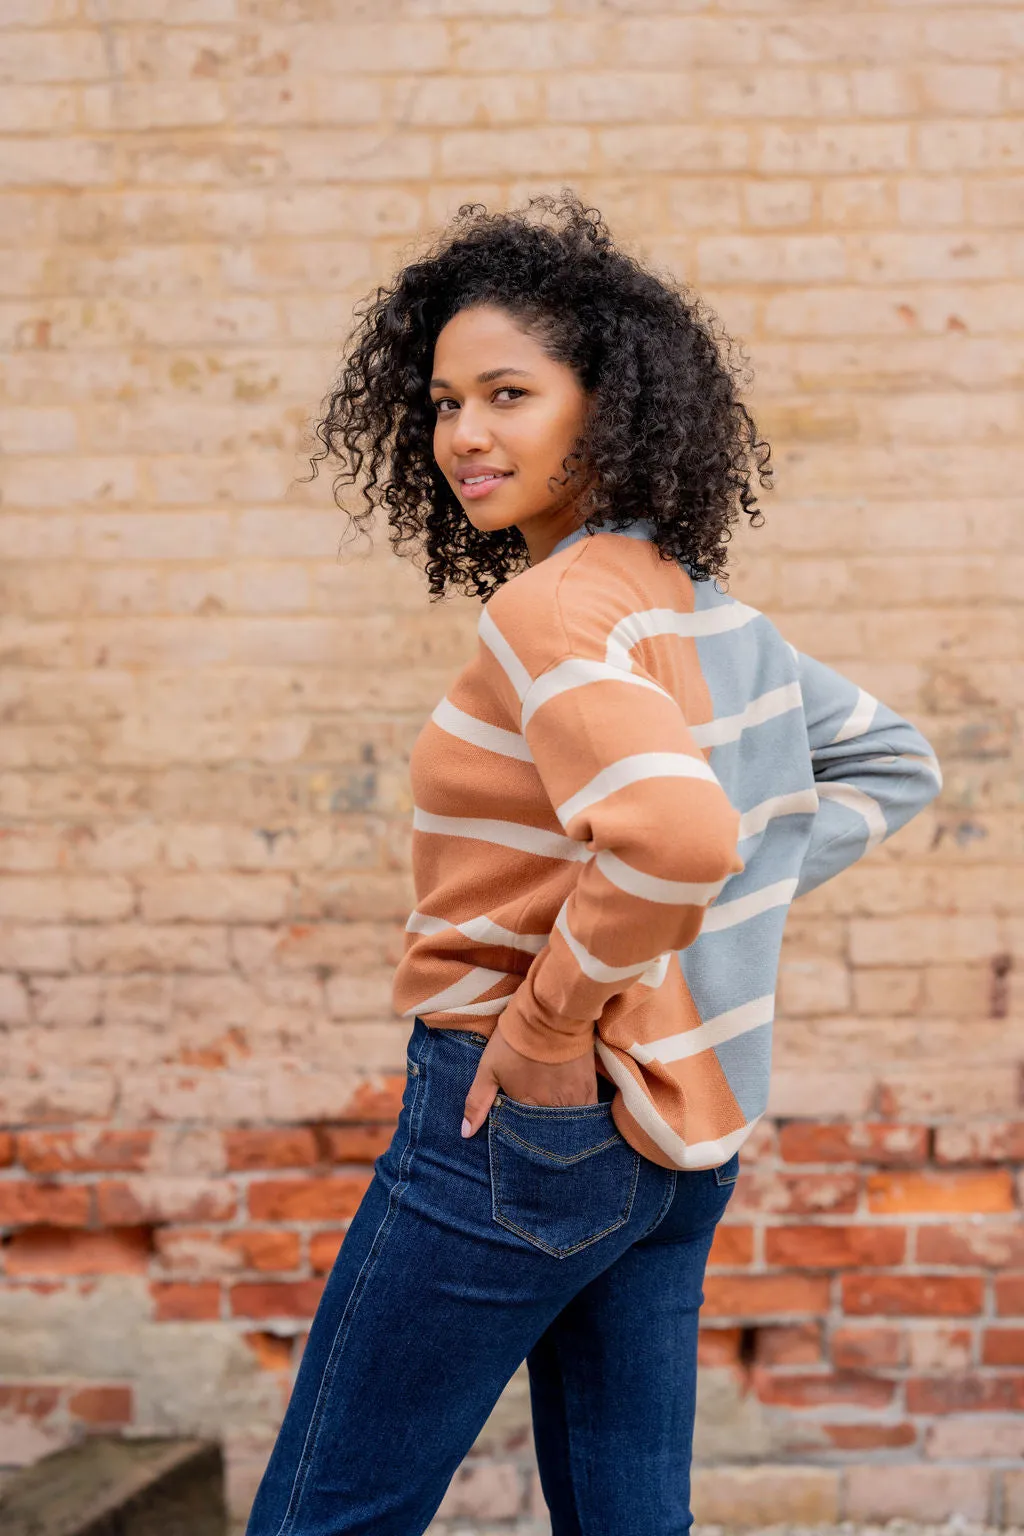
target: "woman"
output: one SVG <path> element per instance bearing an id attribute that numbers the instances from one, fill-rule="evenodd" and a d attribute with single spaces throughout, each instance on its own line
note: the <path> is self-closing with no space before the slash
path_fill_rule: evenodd
<path id="1" fill-rule="evenodd" d="M 435 709 L 413 749 L 415 907 L 393 987 L 397 1012 L 412 1021 L 401 1119 L 347 1234 L 313 1324 L 291 1401 L 250 1518 L 248 1536 L 419 1536 L 508 1380 L 527 1359 L 537 1459 L 554 1536 L 678 1536 L 688 1530 L 698 1313 L 708 1248 L 738 1176 L 738 1150 L 766 1108 L 774 984 L 788 903 L 845 867 L 919 811 L 941 785 L 935 756 L 914 727 L 828 668 L 794 650 L 766 618 L 719 588 L 731 526 L 741 513 L 760 521 L 750 475 L 769 484 L 768 451 L 737 394 L 738 371 L 697 301 L 616 249 L 601 218 L 566 192 L 499 216 L 466 205 L 438 243 L 367 304 L 318 433 L 344 484 L 362 477 L 369 519 L 384 506 L 396 551 L 423 549 L 430 594 L 461 588 L 482 597 L 478 652 Z"/>

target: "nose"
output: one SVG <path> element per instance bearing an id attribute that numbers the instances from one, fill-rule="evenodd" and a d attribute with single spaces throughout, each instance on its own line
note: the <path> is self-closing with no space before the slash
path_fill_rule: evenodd
<path id="1" fill-rule="evenodd" d="M 475 452 L 487 451 L 492 443 L 492 438 L 485 419 L 484 412 L 473 403 L 465 400 L 459 410 L 450 441 L 452 451 L 460 456 Z"/>

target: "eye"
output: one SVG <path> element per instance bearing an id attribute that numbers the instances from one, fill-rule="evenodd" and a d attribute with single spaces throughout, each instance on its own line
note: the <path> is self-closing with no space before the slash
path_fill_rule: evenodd
<path id="1" fill-rule="evenodd" d="M 450 406 L 457 409 L 457 403 L 449 397 L 443 397 L 433 401 L 437 414 L 451 414 L 445 407 Z"/>
<path id="2" fill-rule="evenodd" d="M 495 398 L 500 395 L 510 395 L 516 397 L 525 395 L 527 391 L 523 389 L 512 386 L 502 386 L 496 393 Z"/>

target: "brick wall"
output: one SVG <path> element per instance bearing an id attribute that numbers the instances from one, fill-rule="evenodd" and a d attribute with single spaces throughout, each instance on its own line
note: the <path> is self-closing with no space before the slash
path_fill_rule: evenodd
<path id="1" fill-rule="evenodd" d="M 766 528 L 738 539 L 734 592 L 769 612 L 793 642 L 841 668 L 924 728 L 948 778 L 942 800 L 868 860 L 793 909 L 781 978 L 773 1113 L 752 1145 L 708 1278 L 697 1508 L 703 1519 L 960 1514 L 1024 1522 L 1024 1240 L 1020 1224 L 1021 884 L 1018 603 L 1024 576 L 1021 425 L 1024 15 L 1018 5 L 662 0 L 6 0 L 0 37 L 0 142 L 3 731 L 0 740 L 0 1008 L 5 1028 L 0 1141 L 0 1411 L 8 1466 L 93 1425 L 224 1434 L 239 1517 L 262 1467 L 321 1281 L 398 1113 L 408 1027 L 390 1015 L 390 983 L 410 902 L 407 751 L 473 641 L 474 604 L 428 608 L 415 572 L 384 554 L 336 553 L 342 526 L 324 481 L 296 487 L 309 418 L 331 377 L 352 304 L 466 195 L 497 205 L 571 181 L 647 256 L 696 283 L 751 351 L 755 406 L 779 465 Z M 444 1507 L 523 1529 L 541 1507 L 521 1438 L 528 1409 L 519 1373 Z"/>

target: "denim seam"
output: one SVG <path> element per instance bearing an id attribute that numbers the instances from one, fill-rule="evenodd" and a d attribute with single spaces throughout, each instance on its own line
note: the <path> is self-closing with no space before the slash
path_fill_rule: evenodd
<path id="1" fill-rule="evenodd" d="M 422 1062 L 418 1062 L 419 1070 L 415 1077 L 415 1087 L 410 1112 L 409 1136 L 400 1161 L 398 1179 L 389 1192 L 388 1208 L 375 1234 L 355 1282 L 333 1340 L 321 1380 L 285 1514 L 275 1536 L 290 1536 L 293 1531 L 324 1422 L 326 1403 L 356 1310 L 397 1215 L 401 1197 L 408 1185 L 409 1168 L 418 1137 L 422 1111 L 422 1086 L 425 1078 Z"/>
<path id="2" fill-rule="evenodd" d="M 674 1199 L 678 1181 L 679 1169 L 672 1169 L 667 1194 L 651 1225 L 641 1234 L 637 1241 L 642 1241 L 654 1232 L 666 1215 Z"/>
<path id="3" fill-rule="evenodd" d="M 600 1100 L 584 1105 L 564 1105 L 556 1106 L 527 1104 L 514 1099 L 502 1090 L 502 1102 L 507 1104 L 517 1112 L 528 1114 L 532 1117 L 548 1118 L 565 1120 L 595 1118 L 595 1111 L 610 1113 L 611 1100 Z"/>

